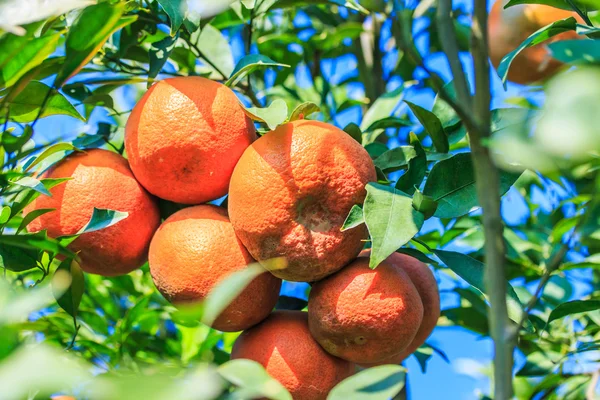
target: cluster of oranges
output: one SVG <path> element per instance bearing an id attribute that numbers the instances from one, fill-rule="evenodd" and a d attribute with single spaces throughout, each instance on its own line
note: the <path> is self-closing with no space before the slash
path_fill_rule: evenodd
<path id="1" fill-rule="evenodd" d="M 231 357 L 257 360 L 298 399 L 320 399 L 359 366 L 367 366 L 400 362 L 422 345 L 435 326 L 440 312 L 439 295 L 433 274 L 426 265 L 406 255 L 394 254 L 374 270 L 369 268 L 369 250 L 361 251 L 369 233 L 364 225 L 342 232 L 341 227 L 351 207 L 364 201 L 367 183 L 376 180 L 375 166 L 365 149 L 345 132 L 327 123 L 301 119 L 287 123 L 257 139 L 255 128 L 232 90 L 219 83 L 199 77 L 183 77 L 164 80 L 151 87 L 132 111 L 125 130 L 125 147 L 128 159 L 110 151 L 97 149 L 71 154 L 44 173 L 44 177 L 73 179 L 52 189 L 52 196 L 39 196 L 27 209 L 56 209 L 35 219 L 27 228 L 31 231 L 46 230 L 51 237 L 75 234 L 87 223 L 94 207 L 129 213 L 127 218 L 103 230 L 83 234 L 70 245 L 80 256 L 83 271 L 108 276 L 126 274 L 148 261 L 154 284 L 167 300 L 177 305 L 202 301 L 219 281 L 257 261 L 268 267 L 270 259 L 285 259 L 285 268 L 267 270 L 254 279 L 218 317 L 211 326 L 222 331 L 244 331 L 236 342 Z M 312 283 L 308 311 L 273 311 L 278 299 L 282 280 Z M 187 205 L 162 222 L 156 197 Z M 227 208 L 204 204 L 227 195 Z"/>

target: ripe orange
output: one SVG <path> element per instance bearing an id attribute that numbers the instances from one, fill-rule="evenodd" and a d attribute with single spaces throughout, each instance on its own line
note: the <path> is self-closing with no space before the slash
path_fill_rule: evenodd
<path id="1" fill-rule="evenodd" d="M 364 254 L 358 259 L 337 273 L 313 285 L 310 293 L 308 306 L 309 326 L 312 335 L 328 352 L 343 359 L 361 364 L 377 363 L 391 356 L 406 350 L 416 337 L 423 319 L 424 307 L 418 291 L 407 273 L 387 259 L 374 270 L 369 268 L 369 258 Z"/>
<path id="2" fill-rule="evenodd" d="M 354 373 L 355 366 L 351 363 L 332 356 L 323 350 L 310 334 L 307 323 L 307 313 L 299 311 L 276 311 L 260 324 L 242 333 L 235 342 L 232 352 L 232 359 L 249 359 L 260 363 L 273 378 L 277 380 L 291 393 L 294 400 L 325 400 L 330 390 L 341 381 Z"/>
<path id="3" fill-rule="evenodd" d="M 292 281 L 316 281 L 338 270 L 358 255 L 363 246 L 362 240 L 368 236 L 365 225 L 340 233 L 340 228 L 353 205 L 362 203 L 366 194 L 365 184 L 376 179 L 374 165 L 365 149 L 347 134 L 334 126 L 321 122 L 306 120 L 299 120 L 281 126 L 260 138 L 245 151 L 235 169 L 231 180 L 228 205 L 231 220 L 237 235 L 255 259 L 260 261 L 278 257 L 287 257 L 288 268 L 271 272 L 280 278 Z"/>
<path id="4" fill-rule="evenodd" d="M 36 209 L 57 209 L 34 220 L 27 228 L 31 233 L 46 229 L 50 237 L 56 237 L 75 234 L 89 222 L 94 207 L 130 213 L 127 218 L 105 229 L 83 234 L 69 246 L 72 250 L 80 253 L 82 269 L 87 272 L 107 276 L 114 276 L 128 273 L 144 264 L 147 259 L 149 243 L 160 222 L 159 210 L 156 202 L 135 179 L 126 160 L 118 154 L 103 149 L 95 149 L 82 153 L 77 153 L 70 155 L 43 174 L 42 178 L 60 178 L 71 177 L 72 179 L 51 189 L 52 197 L 41 195 L 25 209 L 25 214 Z"/>
<path id="5" fill-rule="evenodd" d="M 492 63 L 497 69 L 503 57 L 514 50 L 529 36 L 541 28 L 555 21 L 573 16 L 580 20 L 578 16 L 574 13 L 544 5 L 532 4 L 518 5 L 504 9 L 507 0 L 497 0 L 490 11 L 488 28 L 489 36 L 489 50 Z M 548 43 L 563 40 L 574 39 L 580 37 L 573 31 L 568 31 L 552 37 L 549 41 L 525 49 L 512 62 L 508 75 L 508 80 L 521 84 L 529 84 L 544 80 L 556 73 L 563 64 L 551 57 L 547 48 Z"/>
<path id="6" fill-rule="evenodd" d="M 160 198 L 186 204 L 199 204 L 219 198 L 226 194 L 233 169 L 243 152 L 256 137 L 254 125 L 246 115 L 233 91 L 220 83 L 199 77 L 178 77 L 164 80 L 153 85 L 135 106 L 127 122 L 125 133 L 125 144 L 130 164 L 135 176 L 146 189 Z"/>
<path id="7" fill-rule="evenodd" d="M 419 294 L 423 304 L 423 320 L 415 337 L 407 348 L 398 354 L 380 361 L 375 365 L 392 364 L 399 364 L 410 355 L 423 345 L 435 327 L 440 314 L 440 299 L 437 284 L 435 277 L 427 265 L 414 258 L 404 254 L 394 253 L 386 260 L 396 267 L 402 269 L 409 277 L 415 286 Z M 363 255 L 368 256 L 369 252 L 365 251 Z M 374 366 L 372 365 L 361 365 L 364 366 Z"/>
<path id="8" fill-rule="evenodd" d="M 201 205 L 180 210 L 171 216 L 160 226 L 151 242 L 149 257 L 150 272 L 157 288 L 168 300 L 176 304 L 202 301 L 216 285 L 230 274 L 244 268 L 254 261 L 235 235 L 228 218 L 226 210 L 215 206 Z M 277 301 L 282 281 L 266 271 L 252 282 L 221 314 L 212 325 L 222 331 L 238 331 L 248 328 L 264 319 L 273 309 Z"/>

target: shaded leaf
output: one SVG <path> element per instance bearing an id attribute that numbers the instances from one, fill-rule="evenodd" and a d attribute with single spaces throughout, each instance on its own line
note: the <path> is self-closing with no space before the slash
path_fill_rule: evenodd
<path id="1" fill-rule="evenodd" d="M 30 212 L 25 216 L 24 217 L 19 226 L 16 232 L 17 234 L 24 230 L 32 221 L 44 214 L 54 211 L 56 209 L 35 209 Z"/>
<path id="2" fill-rule="evenodd" d="M 385 365 L 366 369 L 344 380 L 332 389 L 326 400 L 380 400 L 392 398 L 401 391 L 405 383 L 405 368 L 398 365 Z"/>
<path id="3" fill-rule="evenodd" d="M 68 258 L 61 262 L 54 274 L 52 281 L 52 290 L 59 306 L 75 319 L 77 315 L 85 287 L 85 281 L 83 273 L 78 263 L 72 259 Z"/>
<path id="4" fill-rule="evenodd" d="M 408 169 L 398 180 L 395 185 L 396 189 L 400 190 L 408 194 L 413 194 L 420 185 L 425 177 L 427 170 L 427 160 L 426 155 L 417 136 L 411 132 L 409 136 L 411 145 L 412 145 L 416 155 L 408 161 Z"/>
<path id="5" fill-rule="evenodd" d="M 27 176 L 22 178 L 12 183 L 16 185 L 28 188 L 33 190 L 44 195 L 51 196 L 51 194 L 46 188 L 41 181 L 32 177 Z"/>
<path id="6" fill-rule="evenodd" d="M 417 156 L 417 152 L 413 146 L 400 146 L 386 151 L 374 160 L 374 164 L 378 167 L 384 171 L 394 171 L 399 169 L 407 165 L 411 159 Z"/>
<path id="7" fill-rule="evenodd" d="M 179 36 L 177 33 L 175 36 L 169 36 L 157 42 L 151 44 L 149 52 L 149 69 L 148 76 L 151 78 L 155 78 L 161 71 L 163 67 L 168 60 L 174 48 Z M 148 81 L 148 85 L 152 84 Z"/>
<path id="8" fill-rule="evenodd" d="M 343 130 L 347 133 L 360 144 L 362 144 L 362 133 L 360 127 L 354 123 L 349 123 Z"/>
<path id="9" fill-rule="evenodd" d="M 308 303 L 306 300 L 295 297 L 287 296 L 283 295 L 278 297 L 279 298 L 275 307 L 276 310 L 295 310 L 300 311 L 307 307 Z"/>
<path id="10" fill-rule="evenodd" d="M 449 146 L 448 137 L 445 132 L 441 122 L 435 114 L 415 104 L 408 101 L 405 101 L 422 125 L 429 136 L 430 136 L 437 151 L 444 153 L 449 152 Z"/>
<path id="11" fill-rule="evenodd" d="M 227 40 L 218 29 L 210 25 L 204 25 L 200 34 L 197 45 L 204 57 L 206 57 L 210 62 L 209 67 L 215 70 L 214 65 L 222 75 L 224 79 L 230 76 L 234 69 L 234 61 L 229 44 Z"/>
<path id="12" fill-rule="evenodd" d="M 437 203 L 434 199 L 429 196 L 425 195 L 418 190 L 416 190 L 413 196 L 413 207 L 424 215 L 425 219 L 432 217 L 435 212 L 437 208 Z"/>
<path id="13" fill-rule="evenodd" d="M 362 207 L 358 205 L 353 205 L 340 230 L 343 231 L 342 232 L 356 227 L 364 223 L 364 216 Z"/>
<path id="14" fill-rule="evenodd" d="M 596 64 L 600 63 L 600 41 L 596 40 L 564 40 L 548 44 L 552 57 L 564 63 L 576 65 L 592 64 Z"/>
<path id="15" fill-rule="evenodd" d="M 232 398 L 237 399 L 241 399 L 260 398 L 264 397 L 276 400 L 292 400 L 290 393 L 277 381 L 270 376 L 260 364 L 254 361 L 245 359 L 234 359 L 222 365 L 218 368 L 218 373 L 225 379 L 239 388 L 233 395 Z"/>
<path id="16" fill-rule="evenodd" d="M 364 131 L 374 123 L 377 121 L 390 117 L 398 106 L 399 103 L 404 94 L 404 88 L 402 86 L 395 90 L 384 94 L 374 101 L 365 114 L 359 127 Z M 371 139 L 364 142 L 366 143 L 370 143 Z"/>
<path id="17" fill-rule="evenodd" d="M 592 311 L 600 310 L 600 300 L 573 300 L 575 301 L 566 302 L 561 304 L 554 309 L 553 309 L 548 318 L 547 325 L 554 321 L 571 315 L 584 313 Z"/>

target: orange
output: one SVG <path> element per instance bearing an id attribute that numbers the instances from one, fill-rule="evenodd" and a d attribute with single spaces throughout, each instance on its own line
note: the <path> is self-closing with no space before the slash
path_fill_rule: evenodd
<path id="1" fill-rule="evenodd" d="M 294 400 L 325 400 L 330 390 L 344 379 L 353 374 L 355 366 L 351 363 L 332 356 L 323 350 L 310 334 L 307 322 L 307 313 L 299 311 L 276 311 L 260 324 L 242 333 L 235 342 L 232 352 L 232 359 L 249 359 L 260 363 L 272 377 L 280 382 L 291 394 Z"/>
<path id="2" fill-rule="evenodd" d="M 144 264 L 147 259 L 149 243 L 160 222 L 159 210 L 156 202 L 135 179 L 126 160 L 118 154 L 103 149 L 96 149 L 81 153 L 74 153 L 55 165 L 43 174 L 41 178 L 64 178 L 71 177 L 72 179 L 51 189 L 52 197 L 41 195 L 25 209 L 24 215 L 36 209 L 56 209 L 39 217 L 29 224 L 28 229 L 31 233 L 46 229 L 50 237 L 76 234 L 88 223 L 94 208 L 112 210 L 129 213 L 128 217 L 107 228 L 83 234 L 70 245 L 71 250 L 79 253 L 81 260 L 81 267 L 84 271 L 105 276 L 114 276 L 128 273 Z"/>
<path id="3" fill-rule="evenodd" d="M 386 260 L 396 267 L 402 269 L 409 277 L 415 286 L 419 294 L 423 304 L 423 319 L 415 337 L 407 348 L 400 353 L 377 363 L 377 365 L 388 364 L 399 364 L 410 355 L 423 345 L 435 327 L 440 314 L 440 298 L 436 280 L 433 274 L 427 265 L 414 258 L 404 254 L 394 253 Z M 364 256 L 368 256 L 369 252 L 365 252 Z M 373 366 L 371 365 L 361 365 L 364 366 Z"/>
<path id="4" fill-rule="evenodd" d="M 234 92 L 223 84 L 199 77 L 178 77 L 164 80 L 154 84 L 135 106 L 127 122 L 125 130 L 125 142 L 128 158 L 135 176 L 148 191 L 163 199 L 186 204 L 199 204 L 220 198 L 226 194 L 233 169 L 243 152 L 256 137 L 254 125 L 244 112 Z"/>
<path id="5" fill-rule="evenodd" d="M 183 209 L 170 216 L 158 229 L 151 243 L 149 255 L 150 272 L 156 286 L 166 299 L 176 304 L 202 301 L 217 284 L 232 273 L 241 270 L 254 261 L 235 235 L 228 218 L 226 210 L 215 206 L 203 205 Z M 213 327 L 222 331 L 238 331 L 248 328 L 264 319 L 273 309 L 277 301 L 282 281 L 266 271 L 251 282 L 249 286 L 223 311 L 213 324 Z"/>
<path id="6" fill-rule="evenodd" d="M 244 152 L 232 175 L 228 202 L 230 217 L 237 235 L 255 259 L 261 261 L 277 257 L 287 257 L 288 268 L 271 272 L 280 278 L 292 281 L 316 281 L 338 270 L 357 256 L 363 246 L 362 240 L 368 236 L 365 225 L 343 232 L 340 229 L 352 206 L 363 202 L 366 194 L 365 184 L 377 180 L 374 165 L 365 149 L 342 130 L 326 123 L 308 120 L 299 120 L 281 126 L 257 140 Z"/>
<path id="7" fill-rule="evenodd" d="M 309 296 L 308 311 L 310 331 L 315 339 L 331 354 L 346 360 L 362 364 L 376 363 L 406 350 L 416 337 L 423 319 L 424 307 L 418 291 L 407 273 L 387 259 L 374 270 L 369 268 L 369 258 L 364 254 L 358 259 L 337 273 L 313 285 Z"/>
<path id="8" fill-rule="evenodd" d="M 489 50 L 492 63 L 497 69 L 503 57 L 517 48 L 525 39 L 538 30 L 547 25 L 558 20 L 574 16 L 580 21 L 579 17 L 575 13 L 544 5 L 534 4 L 519 5 L 503 9 L 507 0 L 497 0 L 494 5 L 489 15 L 488 31 L 489 35 Z M 552 58 L 546 45 L 551 42 L 580 38 L 574 31 L 568 31 L 555 36 L 543 43 L 525 49 L 513 60 L 508 75 L 508 80 L 521 84 L 529 84 L 547 79 L 561 69 L 562 63 Z"/>

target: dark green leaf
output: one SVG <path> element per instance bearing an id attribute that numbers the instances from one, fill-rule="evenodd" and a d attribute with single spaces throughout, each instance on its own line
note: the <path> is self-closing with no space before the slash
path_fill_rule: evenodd
<path id="1" fill-rule="evenodd" d="M 429 136 L 430 136 L 437 151 L 444 153 L 449 152 L 449 146 L 448 137 L 445 132 L 441 122 L 435 114 L 415 104 L 408 101 L 405 101 L 422 125 Z"/>
<path id="2" fill-rule="evenodd" d="M 401 391 L 405 383 L 405 368 L 398 365 L 385 365 L 366 369 L 344 380 L 331 390 L 327 398 L 329 400 L 382 400 L 392 398 Z"/>
<path id="3" fill-rule="evenodd" d="M 161 71 L 163 67 L 169 58 L 170 55 L 173 50 L 178 39 L 178 33 L 174 36 L 169 36 L 157 42 L 151 44 L 151 47 L 149 51 L 149 71 L 148 76 L 151 78 L 155 78 Z M 148 86 L 152 83 L 148 82 Z"/>
<path id="4" fill-rule="evenodd" d="M 599 310 L 600 308 L 600 300 L 575 300 L 569 302 L 563 303 L 554 309 L 550 314 L 547 324 L 549 324 L 553 321 L 563 318 L 570 315 L 579 314 Z"/>
<path id="5" fill-rule="evenodd" d="M 425 177 L 427 170 L 427 160 L 426 155 L 417 136 L 411 132 L 409 136 L 411 145 L 413 146 L 416 155 L 408 161 L 408 170 L 397 180 L 395 187 L 399 190 L 412 195 L 420 185 Z"/>
<path id="6" fill-rule="evenodd" d="M 366 145 L 365 148 L 372 159 L 376 159 L 381 156 L 390 149 L 384 144 L 379 142 L 374 142 Z"/>
<path id="7" fill-rule="evenodd" d="M 71 257 L 75 256 L 75 254 L 61 245 L 56 239 L 48 238 L 45 230 L 34 234 L 10 235 L 0 235 L 0 244 L 2 244 L 23 249 L 28 249 L 40 251 L 41 250 L 56 254 L 60 254 Z"/>
<path id="8" fill-rule="evenodd" d="M 354 123 L 349 123 L 343 130 L 347 133 L 360 144 L 362 144 L 362 133 L 359 126 Z"/>
<path id="9" fill-rule="evenodd" d="M 236 65 L 228 80 L 224 84 L 228 86 L 233 86 L 247 75 L 259 68 L 280 67 L 290 68 L 290 65 L 275 62 L 267 56 L 259 54 L 251 54 L 242 58 Z"/>
<path id="10" fill-rule="evenodd" d="M 370 182 L 366 187 L 367 193 L 364 204 L 364 218 L 370 234 L 372 243 L 372 250 L 370 258 L 370 267 L 375 268 L 390 255 L 405 244 L 417 234 L 423 224 L 424 216 L 412 208 L 412 199 L 403 193 L 392 188 Z"/>
<path id="11" fill-rule="evenodd" d="M 438 265 L 438 263 L 432 259 L 430 258 L 420 251 L 416 249 L 412 248 L 401 248 L 396 251 L 396 252 L 408 255 L 419 260 L 420 261 L 424 263 L 429 264 L 436 266 Z"/>
<path id="12" fill-rule="evenodd" d="M 342 232 L 356 227 L 364 223 L 364 216 L 362 207 L 358 205 L 354 205 L 350 211 L 340 230 L 343 231 Z"/>
<path id="13" fill-rule="evenodd" d="M 24 230 L 31 222 L 42 215 L 50 212 L 56 210 L 54 209 L 35 209 L 37 210 L 33 210 L 26 215 L 21 222 L 16 232 L 17 234 Z"/>
<path id="14" fill-rule="evenodd" d="M 277 381 L 272 378 L 264 369 L 260 364 L 254 361 L 245 359 L 236 359 L 228 362 L 220 366 L 218 372 L 222 377 L 239 388 L 234 394 L 233 399 L 267 398 L 277 400 L 292 400 L 290 393 Z"/>
<path id="15" fill-rule="evenodd" d="M 85 288 L 85 281 L 83 273 L 78 263 L 69 257 L 60 263 L 54 274 L 52 281 L 52 287 L 55 298 L 60 307 L 76 320 L 79 307 Z"/>
<path id="16" fill-rule="evenodd" d="M 417 156 L 417 152 L 413 146 L 400 146 L 389 150 L 382 154 L 374 160 L 374 164 L 378 167 L 384 171 L 394 171 L 399 169 L 407 165 L 411 159 Z"/>
<path id="17" fill-rule="evenodd" d="M 249 118 L 253 119 L 253 120 L 265 123 L 272 131 L 279 125 L 285 122 L 288 116 L 288 110 L 286 102 L 281 99 L 275 99 L 268 107 L 264 108 L 253 107 L 244 109 Z"/>
<path id="18" fill-rule="evenodd" d="M 70 28 L 67 37 L 65 45 L 66 49 L 66 54 L 65 61 L 62 68 L 56 77 L 54 87 L 60 87 L 70 78 L 74 75 L 90 61 L 114 32 L 134 22 L 138 17 L 134 15 L 123 17 L 122 15 L 125 10 L 126 4 L 121 2 L 117 3 L 103 2 L 99 3 L 85 8 Z"/>
<path id="19" fill-rule="evenodd" d="M 292 297 L 283 295 L 279 297 L 275 309 L 280 310 L 295 310 L 300 311 L 307 307 L 308 303 L 306 300 L 294 297 Z"/>
<path id="20" fill-rule="evenodd" d="M 37 262 L 39 250 L 35 249 L 27 249 L 15 247 L 1 243 L 0 244 L 0 268 L 4 268 L 10 271 L 17 272 L 23 272 L 37 267 Z"/>
<path id="21" fill-rule="evenodd" d="M 569 17 L 569 18 L 557 21 L 540 29 L 531 35 L 514 50 L 505 56 L 498 67 L 497 73 L 505 84 L 507 79 L 508 71 L 512 62 L 517 55 L 526 48 L 539 44 L 556 35 L 569 31 L 575 30 L 577 22 L 574 17 Z"/>
<path id="22" fill-rule="evenodd" d="M 169 17 L 171 25 L 171 34 L 172 36 L 177 32 L 184 21 L 186 13 L 187 7 L 187 2 L 184 0 L 158 0 L 158 2 L 163 8 Z"/>
<path id="23" fill-rule="evenodd" d="M 297 106 L 293 111 L 288 121 L 293 121 L 306 118 L 309 115 L 320 111 L 320 107 L 312 102 L 306 102 Z"/>
<path id="24" fill-rule="evenodd" d="M 9 107 L 11 120 L 22 123 L 31 123 L 40 113 L 40 118 L 55 115 L 67 115 L 82 120 L 83 118 L 71 103 L 59 92 L 38 81 L 32 81 L 10 102 Z M 48 96 L 41 114 L 40 109 L 47 95 Z"/>
<path id="25" fill-rule="evenodd" d="M 113 225 L 128 217 L 130 213 L 106 209 L 100 209 L 94 208 L 90 219 L 86 225 L 77 233 L 78 235 L 104 229 Z"/>
<path id="26" fill-rule="evenodd" d="M 23 133 L 19 136 L 13 136 L 10 129 L 2 133 L 2 145 L 7 152 L 12 153 L 21 150 L 24 145 L 30 140 L 33 134 L 33 130 L 30 125 L 26 125 L 23 130 Z"/>
<path id="27" fill-rule="evenodd" d="M 455 218 L 468 213 L 479 205 L 475 186 L 475 179 L 472 161 L 470 153 L 460 153 L 448 159 L 441 161 L 435 164 L 430 173 L 424 188 L 423 193 L 431 197 L 438 202 L 438 207 L 434 215 L 439 218 Z M 517 174 L 500 171 L 500 195 L 506 193 L 511 186 L 518 178 Z"/>
<path id="28" fill-rule="evenodd" d="M 422 373 L 426 373 L 428 360 L 429 361 L 430 360 L 433 354 L 433 348 L 427 345 L 422 345 L 424 346 L 419 347 L 413 354 L 417 360 L 421 368 Z"/>

